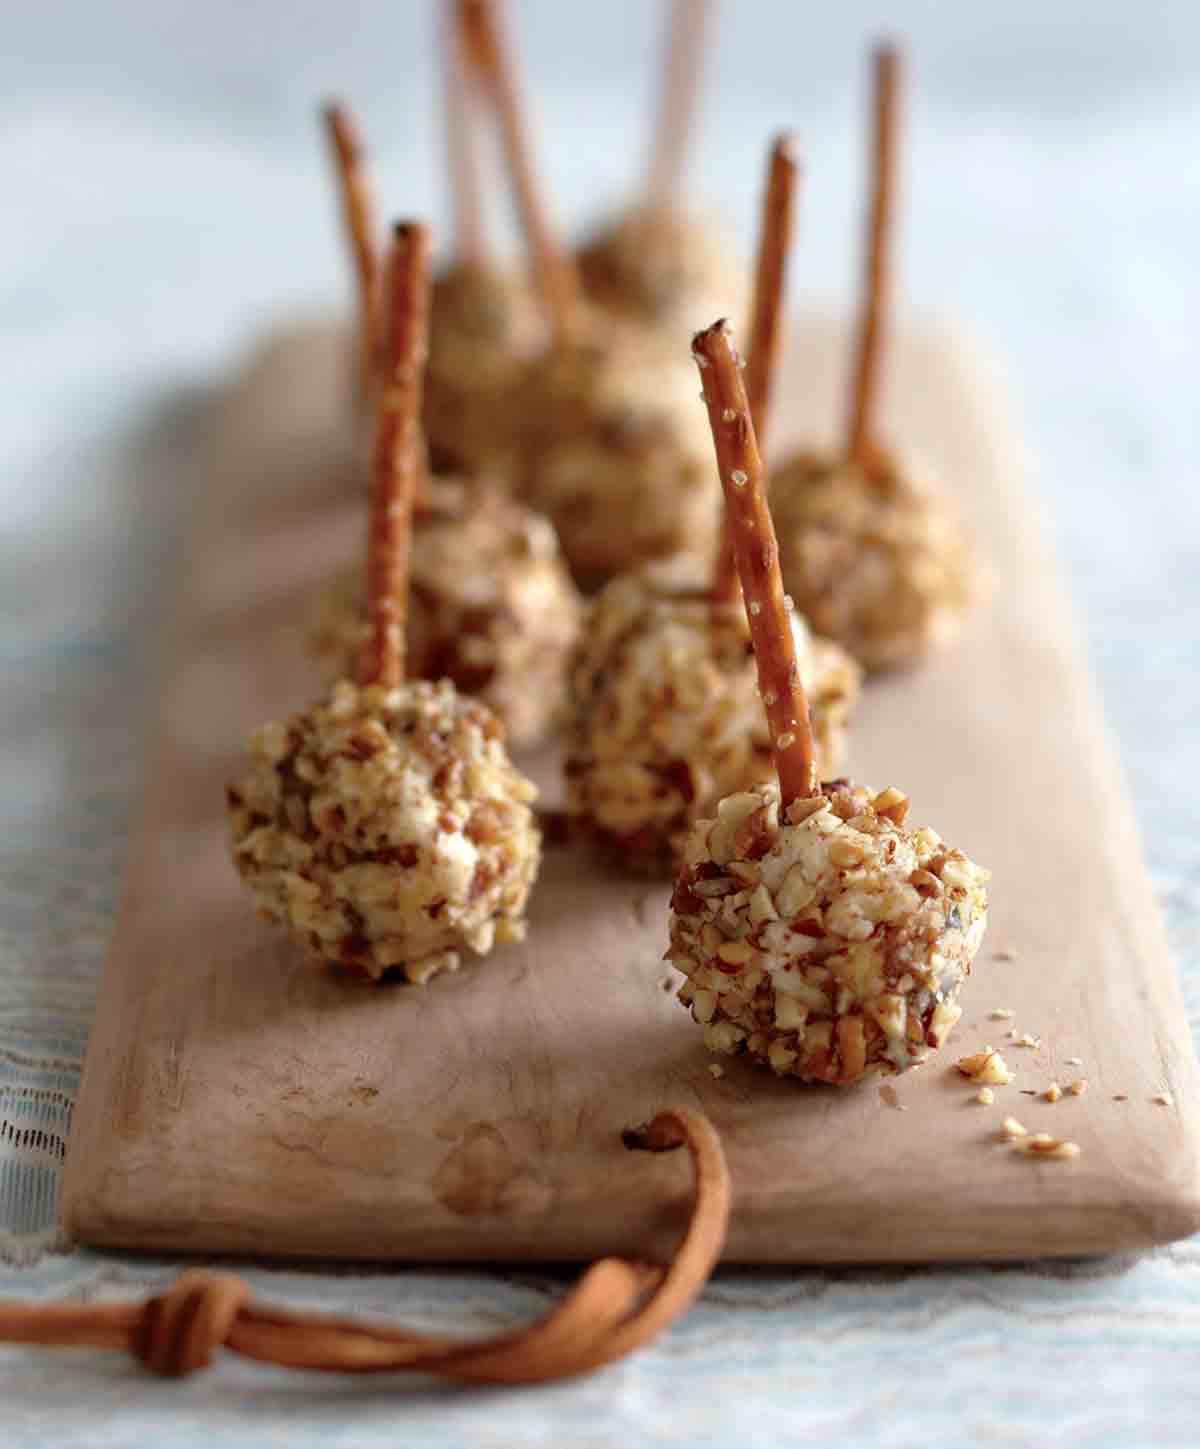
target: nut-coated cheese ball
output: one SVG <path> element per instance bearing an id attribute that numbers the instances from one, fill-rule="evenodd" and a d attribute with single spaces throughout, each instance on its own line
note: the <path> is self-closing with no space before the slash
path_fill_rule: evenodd
<path id="1" fill-rule="evenodd" d="M 418 984 L 459 965 L 462 950 L 485 955 L 498 943 L 523 938 L 525 905 L 540 862 L 540 837 L 531 808 L 537 790 L 509 761 L 498 721 L 482 703 L 460 697 L 449 683 L 410 682 L 391 690 L 341 681 L 323 702 L 283 723 L 271 722 L 251 734 L 249 768 L 227 791 L 234 863 L 264 916 L 285 926 L 310 954 L 377 980 L 392 969 Z"/>
<path id="2" fill-rule="evenodd" d="M 509 400 L 524 365 L 547 345 L 548 335 L 543 306 L 525 277 L 478 265 L 461 264 L 436 279 L 432 293 L 429 346 L 424 393 L 424 426 L 431 458 L 437 470 L 474 472 L 505 469 L 515 418 Z"/>
<path id="3" fill-rule="evenodd" d="M 513 486 L 526 502 L 552 520 L 577 583 L 589 590 L 615 575 L 649 561 L 684 554 L 707 561 L 713 553 L 720 514 L 720 494 L 713 484 L 710 440 L 702 409 L 696 406 L 695 374 L 683 346 L 664 347 L 644 330 L 607 324 L 553 350 L 529 367 L 512 405 L 520 427 Z"/>
<path id="4" fill-rule="evenodd" d="M 746 312 L 747 276 L 711 223 L 669 207 L 641 207 L 625 213 L 603 228 L 576 255 L 587 296 L 600 308 L 662 329 L 672 338 L 689 335 L 705 318 L 716 316 L 740 317 Z"/>
<path id="5" fill-rule="evenodd" d="M 772 782 L 722 800 L 715 817 L 700 822 L 690 836 L 671 906 L 669 958 L 687 978 L 679 993 L 714 1051 L 746 1053 L 780 1075 L 844 1085 L 870 1074 L 895 1074 L 917 1065 L 940 1045 L 962 1012 L 954 1002 L 987 926 L 986 873 L 929 829 L 906 829 L 907 798 L 892 788 L 879 794 L 836 780 L 819 796 L 798 799 L 780 819 L 778 786 Z"/>
<path id="6" fill-rule="evenodd" d="M 428 507 L 414 520 L 407 622 L 407 662 L 410 675 L 431 679 L 447 677 L 463 692 L 483 700 L 502 721 L 510 745 L 521 748 L 545 737 L 560 720 L 564 706 L 566 663 L 579 629 L 580 602 L 549 522 L 491 486 L 436 479 L 430 482 Z M 354 675 L 367 631 L 362 570 L 356 567 L 339 577 L 323 597 L 309 643 L 328 681 Z"/>
<path id="7" fill-rule="evenodd" d="M 678 866 L 687 833 L 698 820 L 713 813 L 722 797 L 757 785 L 772 774 L 771 744 L 758 684 L 746 612 L 740 598 L 717 607 L 705 590 L 682 587 L 660 570 L 617 578 L 594 599 L 569 671 L 570 707 L 565 760 L 568 813 L 627 867 L 670 875 Z M 811 714 L 819 764 L 826 775 L 836 774 L 859 689 L 860 669 L 837 645 L 811 635 L 802 617 L 792 612 L 791 626 Z"/>
<path id="8" fill-rule="evenodd" d="M 878 454 L 868 469 L 805 452 L 792 457 L 771 476 L 770 497 L 785 588 L 816 631 L 838 641 L 870 672 L 909 666 L 958 637 L 979 590 L 975 556 L 955 511 L 941 492 L 888 455 Z"/>

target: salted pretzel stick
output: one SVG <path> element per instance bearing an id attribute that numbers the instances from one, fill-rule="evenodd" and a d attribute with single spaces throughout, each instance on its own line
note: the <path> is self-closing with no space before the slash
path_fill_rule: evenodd
<path id="1" fill-rule="evenodd" d="M 781 320 L 786 284 L 786 273 L 793 232 L 795 197 L 800 170 L 798 138 L 788 132 L 777 137 L 772 146 L 761 221 L 754 290 L 750 348 L 745 377 L 746 390 L 760 450 L 765 452 L 769 418 L 769 407 L 781 349 Z M 713 598 L 718 604 L 730 602 L 736 596 L 737 572 L 732 533 L 732 514 L 726 509 L 713 588 Z"/>
<path id="2" fill-rule="evenodd" d="M 580 287 L 576 269 L 554 231 L 545 201 L 545 193 L 535 174 L 532 146 L 512 53 L 503 36 L 495 0 L 457 0 L 464 47 L 488 93 L 501 131 L 511 181 L 538 283 L 556 339 L 561 342 L 570 337 L 572 321 L 577 311 Z"/>
<path id="3" fill-rule="evenodd" d="M 453 239 L 457 261 L 468 266 L 481 266 L 486 256 L 476 149 L 471 131 L 476 118 L 474 88 L 468 75 L 460 28 L 452 6 L 446 5 L 442 10 L 441 33 L 447 162 L 453 220 Z"/>
<path id="4" fill-rule="evenodd" d="M 424 463 L 420 426 L 428 330 L 430 238 L 428 228 L 420 223 L 401 223 L 395 227 L 388 269 L 387 310 L 387 365 L 380 392 L 369 521 L 366 581 L 368 632 L 360 664 L 360 683 L 395 687 L 403 681 L 412 508 Z"/>
<path id="5" fill-rule="evenodd" d="M 694 130 L 703 60 L 713 7 L 710 0 L 671 0 L 664 52 L 663 82 L 646 179 L 646 202 L 652 208 L 670 204 L 679 189 L 690 139 Z"/>
<path id="6" fill-rule="evenodd" d="M 869 452 L 890 302 L 895 175 L 895 158 L 901 59 L 897 48 L 883 44 L 874 51 L 873 132 L 871 146 L 872 190 L 868 222 L 846 452 L 850 461 L 863 463 Z"/>
<path id="7" fill-rule="evenodd" d="M 352 255 L 358 296 L 361 387 L 363 400 L 370 398 L 378 358 L 381 309 L 378 248 L 375 241 L 374 200 L 359 129 L 353 117 L 343 104 L 333 100 L 324 107 L 323 115 L 331 146 L 343 210 L 344 223 Z"/>
<path id="8" fill-rule="evenodd" d="M 692 349 L 699 368 L 728 516 L 732 525 L 737 568 L 746 605 L 759 682 L 772 743 L 772 752 L 780 787 L 782 809 L 817 790 L 814 749 L 808 705 L 801 680 L 780 569 L 774 527 L 766 501 L 764 471 L 732 331 L 728 322 L 722 319 L 693 338 Z"/>

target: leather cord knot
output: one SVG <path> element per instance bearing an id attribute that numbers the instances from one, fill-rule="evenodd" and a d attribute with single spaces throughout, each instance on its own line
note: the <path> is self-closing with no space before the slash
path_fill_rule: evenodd
<path id="1" fill-rule="evenodd" d="M 148 1369 L 165 1376 L 182 1377 L 209 1365 L 217 1349 L 227 1342 L 240 1312 L 250 1299 L 250 1290 L 243 1280 L 232 1274 L 202 1270 L 187 1270 L 163 1293 L 146 1301 L 134 1351 Z"/>

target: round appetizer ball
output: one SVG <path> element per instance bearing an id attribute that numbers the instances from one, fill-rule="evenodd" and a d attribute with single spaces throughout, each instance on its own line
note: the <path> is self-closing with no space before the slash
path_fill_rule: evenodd
<path id="1" fill-rule="evenodd" d="M 407 669 L 413 677 L 450 679 L 461 692 L 481 699 L 500 719 L 514 749 L 536 743 L 557 726 L 564 712 L 567 661 L 578 634 L 582 606 L 549 521 L 490 485 L 469 485 L 459 480 L 434 479 L 430 481 L 428 505 L 413 523 L 407 624 Z M 323 597 L 309 643 L 328 682 L 354 675 L 368 630 L 362 569 L 356 567 L 339 577 Z"/>
<path id="2" fill-rule="evenodd" d="M 431 302 L 429 352 L 424 391 L 424 427 L 431 458 L 437 470 L 477 472 L 504 467 L 511 442 L 514 419 L 509 400 L 523 365 L 545 348 L 549 336 L 542 304 L 524 276 L 474 264 L 462 264 L 442 274 L 434 283 Z"/>
<path id="3" fill-rule="evenodd" d="M 600 308 L 668 331 L 673 336 L 689 336 L 705 317 L 744 315 L 747 299 L 746 275 L 714 225 L 673 208 L 643 207 L 625 213 L 603 228 L 576 255 L 587 296 Z"/>
<path id="4" fill-rule="evenodd" d="M 872 1074 L 895 1074 L 919 1064 L 943 1042 L 962 1011 L 954 1002 L 987 926 L 987 874 L 928 828 L 905 829 L 907 798 L 892 788 L 876 794 L 841 779 L 824 785 L 824 794 L 794 802 L 781 820 L 778 786 L 774 781 L 722 800 L 714 818 L 701 821 L 690 836 L 671 904 L 669 959 L 687 978 L 679 993 L 714 1051 L 744 1053 L 785 1077 L 844 1084 Z"/>
<path id="5" fill-rule="evenodd" d="M 878 454 L 868 469 L 807 452 L 792 457 L 771 478 L 770 497 L 785 588 L 815 630 L 843 645 L 870 672 L 910 666 L 957 638 L 979 591 L 976 561 L 956 512 L 938 489 L 887 454 Z"/>
<path id="6" fill-rule="evenodd" d="M 606 325 L 554 349 L 528 368 L 512 406 L 522 432 L 514 472 L 514 487 L 529 505 L 551 518 L 576 581 L 586 590 L 594 590 L 614 575 L 650 561 L 682 554 L 708 561 L 715 549 L 721 509 L 720 491 L 713 486 L 711 442 L 703 409 L 696 406 L 695 372 L 684 346 L 666 347 L 644 329 Z"/>
<path id="7" fill-rule="evenodd" d="M 716 810 L 720 798 L 752 787 L 772 776 L 771 743 L 761 698 L 745 608 L 740 598 L 715 606 L 706 590 L 685 587 L 661 569 L 615 578 L 593 602 L 569 671 L 570 710 L 564 746 L 568 814 L 627 868 L 670 876 L 678 867 L 689 829 Z M 811 635 L 802 616 L 792 612 L 791 626 L 805 690 L 809 698 L 818 765 L 827 776 L 837 772 L 860 685 L 859 667 L 839 646 Z"/>
<path id="8" fill-rule="evenodd" d="M 410 682 L 392 690 L 342 681 L 324 701 L 284 722 L 270 722 L 250 735 L 250 767 L 227 791 L 234 863 L 264 916 L 285 926 L 313 957 L 335 963 L 374 980 L 393 970 L 422 985 L 440 971 L 457 969 L 463 949 L 484 956 L 496 943 L 523 939 L 525 904 L 539 866 L 541 841 L 531 808 L 537 789 L 515 769 L 505 750 L 500 724 L 486 706 L 458 695 L 450 683 Z"/>

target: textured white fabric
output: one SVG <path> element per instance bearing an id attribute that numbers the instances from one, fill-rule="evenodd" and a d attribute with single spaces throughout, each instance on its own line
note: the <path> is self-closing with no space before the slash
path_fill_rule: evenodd
<path id="1" fill-rule="evenodd" d="M 0 1291 L 42 1297 L 141 1291 L 173 1267 L 73 1252 L 19 1267 L 53 1241 L 57 1171 L 138 788 L 157 633 L 211 392 L 265 319 L 340 295 L 340 255 L 310 106 L 331 85 L 362 100 L 393 210 L 424 211 L 438 199 L 433 75 L 423 66 L 426 8 L 366 0 L 353 6 L 123 1 L 106 6 L 33 6 L 5 19 L 0 139 L 6 222 L 0 229 L 0 317 L 5 343 L 0 408 L 0 1225 Z M 1195 166 L 1200 10 L 1182 0 L 1137 14 L 1118 2 L 948 7 L 906 0 L 885 18 L 911 41 L 918 83 L 906 156 L 905 286 L 913 304 L 965 317 L 1008 364 L 1137 806 L 1194 1016 L 1200 1006 L 1200 837 L 1195 830 L 1194 737 L 1200 616 L 1196 379 L 1200 371 L 1200 182 Z M 54 1446 L 329 1445 L 819 1445 L 1192 1446 L 1200 1439 L 1200 1248 L 1194 1241 L 1139 1262 L 926 1272 L 723 1272 L 696 1313 L 650 1351 L 585 1383 L 538 1391 L 466 1394 L 420 1384 L 317 1380 L 231 1362 L 185 1386 L 158 1383 L 116 1356 L 0 1350 L 0 1442 L 8 1449 Z M 796 293 L 844 297 L 855 270 L 862 42 L 879 16 L 864 2 L 826 10 L 745 0 L 727 7 L 698 180 L 702 193 L 725 196 L 733 229 L 748 232 L 768 130 L 799 124 L 812 166 Z M 653 7 L 624 0 L 594 10 L 531 0 L 519 7 L 557 196 L 573 217 L 632 179 Z M 262 1296 L 471 1331 L 533 1314 L 562 1281 L 533 1272 L 300 1272 L 253 1269 Z M 777 27 L 764 54 L 752 48 L 769 17 Z"/>

